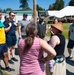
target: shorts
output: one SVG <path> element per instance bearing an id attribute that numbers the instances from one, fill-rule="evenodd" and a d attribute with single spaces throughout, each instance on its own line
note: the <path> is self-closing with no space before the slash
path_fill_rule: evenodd
<path id="1" fill-rule="evenodd" d="M 67 48 L 68 48 L 72 49 L 74 46 L 74 41 L 70 39 L 68 43 Z"/>
<path id="2" fill-rule="evenodd" d="M 6 38 L 6 42 L 8 47 L 15 46 L 16 42 L 16 35 L 12 36 L 11 35 L 7 35 Z"/>
<path id="3" fill-rule="evenodd" d="M 8 51 L 7 46 L 6 44 L 0 44 L 0 58 L 2 58 L 3 54 L 4 53 Z"/>

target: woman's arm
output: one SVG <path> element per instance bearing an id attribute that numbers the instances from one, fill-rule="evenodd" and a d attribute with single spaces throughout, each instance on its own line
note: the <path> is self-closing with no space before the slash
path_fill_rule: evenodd
<path id="1" fill-rule="evenodd" d="M 41 39 L 40 42 L 41 47 L 43 48 L 45 52 L 47 52 L 48 55 L 42 60 L 45 62 L 46 62 L 52 59 L 56 56 L 56 53 L 54 49 L 45 41 Z"/>
<path id="2" fill-rule="evenodd" d="M 58 36 L 55 35 L 51 37 L 49 43 L 49 45 L 53 47 L 53 49 L 56 45 L 60 44 L 60 40 Z"/>

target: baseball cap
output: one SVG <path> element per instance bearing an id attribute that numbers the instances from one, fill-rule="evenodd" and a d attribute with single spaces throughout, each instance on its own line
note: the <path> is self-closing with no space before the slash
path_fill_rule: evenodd
<path id="1" fill-rule="evenodd" d="M 23 16 L 27 17 L 28 15 L 24 13 Z"/>

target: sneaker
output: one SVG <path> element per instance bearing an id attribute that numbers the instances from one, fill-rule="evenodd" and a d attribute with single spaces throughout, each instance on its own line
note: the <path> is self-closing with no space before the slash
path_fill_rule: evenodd
<path id="1" fill-rule="evenodd" d="M 13 64 L 15 63 L 11 60 L 9 60 L 7 61 L 11 64 Z"/>
<path id="2" fill-rule="evenodd" d="M 9 67 L 6 67 L 5 70 L 9 72 L 11 71 L 15 71 L 16 70 Z"/>
<path id="3" fill-rule="evenodd" d="M 66 59 L 70 59 L 74 58 L 69 56 L 67 57 L 66 58 Z"/>
<path id="4" fill-rule="evenodd" d="M 19 61 L 15 58 L 10 58 L 14 61 Z"/>
<path id="5" fill-rule="evenodd" d="M 0 69 L 3 70 L 4 70 L 4 66 L 3 68 L 0 64 Z"/>

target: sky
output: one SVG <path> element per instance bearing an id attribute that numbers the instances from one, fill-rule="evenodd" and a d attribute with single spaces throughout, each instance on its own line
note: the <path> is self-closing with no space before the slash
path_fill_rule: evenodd
<path id="1" fill-rule="evenodd" d="M 19 10 L 20 8 L 19 9 L 20 4 L 20 0 L 0 0 L 0 8 L 3 9 L 10 8 L 14 10 Z M 41 7 L 45 9 L 48 9 L 49 5 L 55 3 L 56 0 L 36 0 L 36 4 L 37 4 Z M 29 2 L 28 3 L 30 8 L 33 9 L 33 0 L 29 0 Z M 64 0 L 65 4 L 65 6 L 67 6 L 70 0 Z"/>

